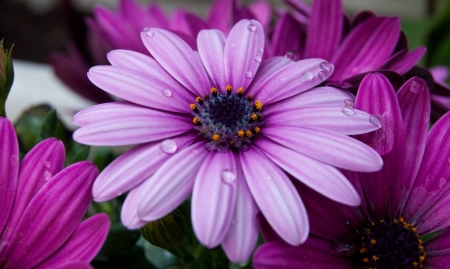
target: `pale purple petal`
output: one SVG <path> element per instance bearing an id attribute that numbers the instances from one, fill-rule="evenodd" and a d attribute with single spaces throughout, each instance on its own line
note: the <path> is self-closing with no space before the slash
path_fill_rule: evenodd
<path id="1" fill-rule="evenodd" d="M 448 78 L 449 74 L 449 70 L 447 67 L 443 66 L 437 66 L 435 67 L 429 68 L 429 70 L 435 80 L 442 83 L 443 82 Z"/>
<path id="2" fill-rule="evenodd" d="M 336 133 L 323 130 L 299 127 L 284 126 L 281 128 L 265 128 L 261 130 L 261 133 L 273 140 L 291 149 L 324 163 L 348 170 L 364 172 L 373 172 L 381 169 L 383 162 L 380 156 L 371 148 L 359 141 L 355 139 L 342 135 Z"/>
<path id="3" fill-rule="evenodd" d="M 255 91 L 257 91 L 262 83 L 275 72 L 279 69 L 283 67 L 294 63 L 295 62 L 290 59 L 285 57 L 281 57 L 277 56 L 279 57 L 273 57 L 263 61 L 260 66 L 257 73 L 250 86 L 246 91 L 245 89 L 245 94 L 252 95 L 254 95 Z"/>
<path id="4" fill-rule="evenodd" d="M 191 215 L 193 228 L 198 239 L 202 244 L 210 248 L 216 247 L 222 241 L 226 234 L 231 223 L 235 209 L 236 199 L 236 188 L 237 170 L 234 156 L 232 152 L 223 153 L 215 151 L 211 151 L 203 162 L 197 174 L 194 185 L 191 203 Z"/>
<path id="5" fill-rule="evenodd" d="M 174 154 L 183 149 L 194 141 L 198 136 L 194 134 L 184 134 L 177 137 L 173 137 L 165 140 L 139 145 L 121 155 L 117 158 L 103 170 L 94 183 L 92 192 L 94 197 L 94 200 L 100 202 L 109 200 L 122 194 L 133 188 L 154 174 L 158 168 Z"/>
<path id="6" fill-rule="evenodd" d="M 138 214 L 141 219 L 147 221 L 154 221 L 164 216 L 173 210 L 187 198 L 191 194 L 194 184 L 195 178 L 201 165 L 208 154 L 204 143 L 200 142 L 192 145 L 176 154 L 162 165 L 151 178 L 145 181 L 140 189 L 140 193 L 146 193 L 138 207 Z"/>
<path id="7" fill-rule="evenodd" d="M 153 141 L 168 138 L 183 133 L 192 128 L 192 124 L 188 118 L 183 116 L 142 107 L 128 103 L 115 102 L 103 104 L 91 107 L 80 112 L 74 116 L 74 123 L 82 125 L 82 128 L 76 130 L 73 136 L 75 140 L 81 143 L 93 145 L 128 145 Z"/>
<path id="8" fill-rule="evenodd" d="M 149 59 L 145 62 L 137 57 L 133 58 L 127 55 L 128 62 L 123 62 L 123 66 L 133 62 L 139 62 L 140 65 L 136 64 L 133 70 L 122 66 L 98 66 L 94 67 L 89 70 L 88 76 L 92 83 L 106 91 L 123 99 L 144 106 L 168 111 L 181 112 L 185 112 L 189 111 L 189 104 L 195 100 L 195 95 L 191 94 L 186 90 L 171 77 L 155 62 L 148 57 L 144 56 Z M 123 56 L 124 53 L 114 51 L 114 54 L 110 53 L 110 59 L 114 58 L 113 62 L 118 59 L 118 55 Z M 138 68 L 147 69 L 146 73 L 134 70 Z"/>
<path id="9" fill-rule="evenodd" d="M 265 111 L 264 115 L 265 117 L 264 123 L 271 126 L 295 126 L 321 129 L 347 135 L 353 135 L 365 133 L 379 129 L 380 127 L 370 122 L 371 115 L 363 111 L 359 110 L 353 108 L 353 103 L 349 99 L 346 105 L 343 100 L 341 106 L 325 106 L 321 105 L 307 106 L 299 106 L 295 108 L 287 109 L 280 111 L 269 113 Z"/>
<path id="10" fill-rule="evenodd" d="M 210 77 L 217 88 L 224 90 L 227 85 L 225 74 L 224 59 L 224 49 L 226 38 L 225 34 L 217 30 L 203 30 L 198 34 L 197 39 L 197 43 L 199 54 L 206 69 Z"/>
<path id="11" fill-rule="evenodd" d="M 343 9 L 341 1 L 331 0 L 317 0 L 313 2 L 310 20 L 308 25 L 305 52 L 305 58 L 321 58 L 330 61 L 337 48 L 343 33 L 343 26 L 344 18 Z"/>
<path id="12" fill-rule="evenodd" d="M 400 34 L 400 22 L 398 18 L 392 18 L 374 17 L 367 20 L 357 26 L 345 39 L 330 61 L 335 64 L 335 71 L 330 78 L 332 80 L 343 80 L 357 74 L 366 72 L 377 69 L 383 65 L 393 52 Z"/>
<path id="13" fill-rule="evenodd" d="M 259 208 L 271 226 L 283 240 L 292 245 L 298 245 L 304 242 L 308 236 L 309 230 L 308 216 L 299 195 L 294 186 L 285 173 L 266 157 L 259 149 L 253 147 L 247 151 L 240 153 L 243 171 L 250 190 Z"/>
<path id="14" fill-rule="evenodd" d="M 142 221 L 138 215 L 138 207 L 141 203 L 142 199 L 146 196 L 145 192 L 141 191 L 142 188 L 146 186 L 142 183 L 135 187 L 128 193 L 124 202 L 122 206 L 121 213 L 121 220 L 124 226 L 125 226 L 129 229 L 137 229 L 146 225 L 149 221 Z"/>
<path id="15" fill-rule="evenodd" d="M 246 89 L 256 74 L 262 58 L 265 40 L 264 31 L 260 23 L 254 20 L 242 20 L 234 25 L 227 38 L 225 45 L 224 54 L 225 74 L 229 85 L 233 87 L 234 90 L 242 87 Z"/>
<path id="16" fill-rule="evenodd" d="M 262 137 L 254 142 L 272 161 L 288 173 L 311 188 L 325 196 L 335 201 L 352 206 L 356 206 L 360 204 L 361 200 L 355 189 L 352 185 L 336 168 L 317 161 L 287 148 Z"/>
<path id="17" fill-rule="evenodd" d="M 333 65 L 321 59 L 307 59 L 298 61 L 292 64 L 287 65 L 279 69 L 271 75 L 255 89 L 252 91 L 256 99 L 260 100 L 264 104 L 268 104 L 285 99 L 310 89 L 326 80 L 332 73 L 334 69 Z"/>
<path id="18" fill-rule="evenodd" d="M 401 51 L 392 56 L 391 59 L 380 69 L 385 69 L 389 70 L 394 71 L 400 74 L 404 74 L 417 64 L 421 58 L 422 58 L 426 51 L 426 47 L 419 47 L 409 52 L 407 50 Z"/>
<path id="19" fill-rule="evenodd" d="M 94 258 L 102 246 L 108 234 L 110 223 L 109 217 L 106 214 L 102 213 L 93 216 L 82 222 L 76 229 L 66 243 L 51 256 L 42 263 L 33 268 L 36 269 L 56 268 L 58 265 L 76 261 L 88 263 Z"/>
<path id="20" fill-rule="evenodd" d="M 141 33 L 141 37 L 144 44 L 152 55 L 165 70 L 180 83 L 193 93 L 202 96 L 210 92 L 210 82 L 201 62 L 194 51 L 180 38 L 176 35 L 168 31 L 161 29 L 151 28 L 146 31 Z"/>
<path id="21" fill-rule="evenodd" d="M 30 268 L 40 263 L 52 254 L 65 243 L 79 224 L 87 209 L 92 200 L 91 193 L 92 184 L 95 178 L 98 174 L 97 168 L 92 164 L 88 162 L 79 162 L 68 167 L 56 175 L 43 186 L 32 200 L 24 212 L 16 228 L 8 249 L 9 264 L 11 268 Z"/>
<path id="22" fill-rule="evenodd" d="M 237 170 L 237 197 L 236 206 L 230 227 L 221 245 L 230 260 L 235 263 L 241 263 L 247 261 L 254 249 L 258 236 L 258 229 L 256 216 L 259 210 L 252 196 L 243 173 L 239 158 L 236 158 Z"/>

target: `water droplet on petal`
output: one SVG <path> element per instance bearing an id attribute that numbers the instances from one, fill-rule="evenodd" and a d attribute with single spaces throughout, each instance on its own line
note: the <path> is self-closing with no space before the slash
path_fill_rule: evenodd
<path id="1" fill-rule="evenodd" d="M 53 176 L 53 175 L 50 171 L 46 170 L 45 169 L 44 176 L 44 180 L 46 181 L 50 180 Z"/>
<path id="2" fill-rule="evenodd" d="M 309 72 L 307 72 L 301 77 L 301 81 L 311 81 L 313 79 L 313 75 L 312 73 L 308 71 Z"/>
<path id="3" fill-rule="evenodd" d="M 161 150 L 166 153 L 172 154 L 177 150 L 177 146 L 175 142 L 176 141 L 174 141 L 170 139 L 165 139 L 160 145 Z"/>
<path id="4" fill-rule="evenodd" d="M 321 69 L 325 71 L 329 71 L 330 69 L 330 63 L 326 62 L 321 62 L 323 63 L 319 63 L 321 64 L 319 65 Z"/>
<path id="5" fill-rule="evenodd" d="M 327 75 L 324 71 L 320 71 L 318 74 L 318 77 L 323 81 L 327 79 Z"/>
<path id="6" fill-rule="evenodd" d="M 414 93 L 420 93 L 423 89 L 424 88 L 420 86 L 420 84 L 415 81 L 412 81 L 409 87 L 409 90 Z"/>
<path id="7" fill-rule="evenodd" d="M 248 30 L 252 32 L 255 32 L 257 28 L 254 24 L 250 23 L 247 27 Z"/>
<path id="8" fill-rule="evenodd" d="M 235 44 L 231 44 L 231 47 L 234 48 L 237 46 Z"/>
<path id="9" fill-rule="evenodd" d="M 253 77 L 253 72 L 252 71 L 248 71 L 245 73 L 245 77 L 249 79 Z"/>
<path id="10" fill-rule="evenodd" d="M 170 90 L 166 89 L 162 91 L 162 94 L 167 97 L 171 97 L 172 96 L 172 92 Z"/>
<path id="11" fill-rule="evenodd" d="M 355 113 L 353 108 L 351 107 L 346 106 L 344 107 L 343 107 L 341 111 L 342 111 L 342 113 L 348 116 L 354 115 L 354 113 Z"/>
<path id="12" fill-rule="evenodd" d="M 258 51 L 259 53 L 263 53 L 263 48 L 259 48 Z"/>
<path id="13" fill-rule="evenodd" d="M 423 112 L 423 124 L 424 124 L 428 125 L 430 121 L 430 116 L 428 112 Z"/>
<path id="14" fill-rule="evenodd" d="M 150 30 L 146 31 L 146 36 L 151 37 L 149 38 L 153 38 L 155 34 L 155 32 L 149 29 Z"/>
<path id="15" fill-rule="evenodd" d="M 269 175 L 265 178 L 269 181 L 273 180 L 271 179 L 273 178 Z"/>
<path id="16" fill-rule="evenodd" d="M 254 60 L 259 63 L 260 63 L 262 59 L 260 58 L 262 57 L 257 56 L 253 58 L 255 59 Z"/>
<path id="17" fill-rule="evenodd" d="M 372 115 L 371 115 L 369 119 L 370 122 L 375 125 L 379 127 L 381 127 L 381 125 L 382 127 L 381 122 L 376 116 Z"/>
<path id="18" fill-rule="evenodd" d="M 351 99 L 348 99 L 344 100 L 344 102 L 345 106 L 353 108 L 354 105 L 352 100 Z"/>
<path id="19" fill-rule="evenodd" d="M 292 51 L 289 51 L 283 56 L 293 61 L 298 61 L 299 59 L 299 55 L 296 51 L 290 50 Z"/>
<path id="20" fill-rule="evenodd" d="M 151 29 L 148 27 L 144 27 L 146 28 L 143 28 L 142 32 L 147 32 Z"/>
<path id="21" fill-rule="evenodd" d="M 53 165 L 52 164 L 50 161 L 46 160 L 44 163 L 44 167 L 49 168 Z"/>
<path id="22" fill-rule="evenodd" d="M 224 183 L 229 184 L 230 184 L 234 183 L 236 179 L 236 175 L 232 172 L 228 170 L 223 170 L 221 174 L 221 177 Z"/>

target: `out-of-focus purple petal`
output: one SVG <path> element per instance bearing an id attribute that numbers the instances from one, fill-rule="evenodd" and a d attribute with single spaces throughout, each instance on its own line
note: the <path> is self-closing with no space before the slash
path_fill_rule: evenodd
<path id="1" fill-rule="evenodd" d="M 141 184 L 133 188 L 128 194 L 122 206 L 121 213 L 121 220 L 124 226 L 125 226 L 129 229 L 137 229 L 146 225 L 149 222 L 141 220 L 138 214 L 138 207 L 141 203 L 141 199 L 147 194 L 140 190 L 144 187 L 142 182 Z"/>
<path id="2" fill-rule="evenodd" d="M 192 49 L 180 38 L 176 35 L 166 30 L 154 28 L 151 28 L 141 33 L 141 37 L 144 44 L 151 54 L 157 61 L 168 73 L 189 90 L 194 93 L 201 96 L 208 93 L 211 87 L 209 80 L 200 60 Z"/>
<path id="3" fill-rule="evenodd" d="M 292 245 L 299 245 L 305 241 L 309 232 L 309 226 L 307 213 L 301 200 L 294 186 L 284 172 L 270 160 L 256 147 L 253 147 L 247 151 L 240 153 L 243 171 L 250 190 L 259 208 L 271 226 L 283 240 Z"/>
<path id="4" fill-rule="evenodd" d="M 237 172 L 234 156 L 231 151 L 226 153 L 211 151 L 201 165 L 196 177 L 192 195 L 191 210 L 192 222 L 195 233 L 199 241 L 204 245 L 210 248 L 216 247 L 224 238 L 230 226 L 235 209 L 236 202 Z"/>
<path id="5" fill-rule="evenodd" d="M 44 185 L 30 202 L 16 227 L 8 249 L 9 265 L 12 268 L 30 268 L 38 264 L 43 261 L 51 255 L 67 241 L 79 224 L 88 207 L 92 200 L 91 193 L 92 184 L 95 178 L 98 174 L 97 168 L 91 163 L 87 162 L 79 162 L 68 167 L 57 174 Z"/>
<path id="6" fill-rule="evenodd" d="M 142 107 L 129 103 L 114 102 L 99 105 L 88 108 L 76 114 L 73 121 L 76 124 L 82 125 L 82 128 L 76 130 L 73 136 L 77 142 L 93 145 L 129 145 L 159 140 L 167 138 L 183 133 L 192 128 L 192 125 L 189 119 L 179 114 L 167 113 L 157 110 L 150 109 Z"/>
<path id="7" fill-rule="evenodd" d="M 224 49 L 226 37 L 223 33 L 217 30 L 204 30 L 199 33 L 197 37 L 197 43 L 199 54 L 206 69 L 210 77 L 218 89 L 222 89 L 224 92 L 227 85 L 225 74 L 224 59 Z"/>
<path id="8" fill-rule="evenodd" d="M 381 69 L 385 69 L 389 70 L 394 71 L 400 74 L 404 74 L 412 68 L 422 58 L 426 51 L 426 47 L 419 47 L 409 52 L 406 50 L 401 51 L 392 56 L 388 61 Z"/>
<path id="9" fill-rule="evenodd" d="M 229 32 L 232 17 L 228 15 L 231 14 L 232 4 L 233 1 L 227 0 L 215 0 L 212 4 L 206 16 L 206 20 L 208 23 L 208 25 L 211 25 L 213 29 L 216 29 L 222 32 L 227 33 Z"/>
<path id="10" fill-rule="evenodd" d="M 302 36 L 299 31 L 300 27 L 299 23 L 292 17 L 292 15 L 286 12 L 278 19 L 274 30 L 273 31 L 271 40 L 273 48 L 272 55 L 285 55 L 289 52 L 299 55 L 301 54 Z"/>
<path id="11" fill-rule="evenodd" d="M 336 50 L 343 34 L 343 9 L 341 1 L 331 0 L 317 0 L 313 2 L 310 20 L 307 30 L 307 34 L 305 52 L 305 58 L 322 58 L 329 61 L 331 60 L 332 56 Z"/>
<path id="12" fill-rule="evenodd" d="M 256 1 L 252 3 L 251 3 L 248 8 L 255 18 L 258 21 L 262 24 L 263 28 L 265 28 L 269 27 L 272 17 L 271 7 L 269 2 L 265 1 Z"/>
<path id="13" fill-rule="evenodd" d="M 33 269 L 38 269 L 55 268 L 59 265 L 75 261 L 88 263 L 93 259 L 103 245 L 109 230 L 110 222 L 109 217 L 103 213 L 91 217 L 81 223 L 74 232 L 65 244 L 52 255 L 36 267 Z"/>
<path id="14" fill-rule="evenodd" d="M 446 228 L 444 231 L 427 241 L 425 246 L 425 250 L 427 254 L 427 266 L 431 261 L 431 265 L 437 266 L 434 268 L 446 268 L 441 266 L 449 266 L 450 258 L 450 229 Z"/>
<path id="15" fill-rule="evenodd" d="M 225 45 L 224 54 L 225 74 L 229 85 L 236 89 L 243 87 L 245 91 L 255 76 L 263 56 L 265 39 L 264 36 L 264 31 L 260 23 L 254 20 L 241 20 L 233 27 L 228 36 Z"/>
<path id="16" fill-rule="evenodd" d="M 53 269 L 93 269 L 93 267 L 89 264 L 85 262 L 74 261 L 76 262 L 71 262 L 56 266 L 57 267 L 53 267 Z"/>
<path id="17" fill-rule="evenodd" d="M 449 70 L 447 67 L 443 66 L 437 66 L 435 67 L 429 68 L 429 70 L 435 80 L 439 82 L 443 82 L 448 78 L 449 74 Z"/>

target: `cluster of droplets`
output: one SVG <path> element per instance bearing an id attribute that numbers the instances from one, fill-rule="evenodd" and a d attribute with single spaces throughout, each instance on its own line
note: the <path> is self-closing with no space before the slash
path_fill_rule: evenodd
<path id="1" fill-rule="evenodd" d="M 339 240 L 334 244 L 334 249 L 344 254 L 353 264 L 356 269 L 396 268 L 403 269 L 407 269 L 424 268 L 424 263 L 426 255 L 419 236 L 414 225 L 408 223 L 402 218 L 397 219 L 378 219 L 367 223 L 365 227 L 357 231 L 357 237 L 350 240 Z"/>
<path id="2" fill-rule="evenodd" d="M 44 180 L 46 181 L 50 180 L 53 176 L 52 172 L 49 169 L 51 168 L 52 164 L 50 161 L 46 160 L 43 164 L 44 168 Z"/>
<path id="3" fill-rule="evenodd" d="M 351 116 L 355 114 L 354 105 L 353 101 L 349 99 L 345 99 L 347 100 L 344 100 L 344 106 L 341 111 L 342 111 L 342 113 L 348 116 Z M 372 115 L 369 117 L 369 121 L 373 124 L 379 127 L 383 126 L 382 125 L 380 119 L 374 115 Z"/>
<path id="4" fill-rule="evenodd" d="M 224 92 L 220 92 L 215 88 L 211 88 L 211 93 L 203 97 L 196 97 L 196 104 L 189 104 L 194 116 L 193 122 L 198 132 L 199 136 L 208 141 L 208 149 L 221 151 L 231 149 L 231 150 L 247 148 L 253 139 L 260 133 L 262 121 L 262 116 L 261 112 L 262 104 L 259 100 L 253 101 L 251 96 L 243 97 L 243 88 L 239 88 L 235 93 L 231 86 L 227 86 Z"/>

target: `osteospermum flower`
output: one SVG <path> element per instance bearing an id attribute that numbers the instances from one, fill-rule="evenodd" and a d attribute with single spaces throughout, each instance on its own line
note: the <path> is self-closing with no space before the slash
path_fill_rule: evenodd
<path id="1" fill-rule="evenodd" d="M 450 113 L 443 116 L 428 133 L 430 107 L 429 92 L 425 82 L 418 78 L 413 78 L 406 82 L 397 94 L 385 77 L 379 74 L 371 74 L 363 80 L 356 101 L 355 107 L 378 115 L 383 127 L 375 132 L 361 136 L 361 140 L 372 145 L 382 155 L 384 162 L 383 169 L 375 173 L 345 173 L 363 198 L 361 206 L 357 208 L 344 207 L 327 199 L 317 202 L 320 197 L 304 188 L 299 187 L 308 209 L 317 214 L 311 215 L 311 236 L 302 246 L 293 247 L 277 240 L 271 233 L 267 233 L 269 241 L 256 251 L 254 258 L 254 265 L 256 269 L 273 268 L 319 268 L 323 269 L 370 268 L 448 268 L 450 253 L 450 221 L 449 216 L 450 204 Z M 430 240 L 425 242 L 420 239 L 425 235 L 442 230 L 446 230 Z"/>
<path id="2" fill-rule="evenodd" d="M 155 59 L 132 51 L 118 50 L 107 54 L 112 66 L 98 66 L 91 69 L 88 75 L 93 84 L 127 101 L 97 105 L 79 112 L 74 118 L 74 123 L 82 127 L 74 133 L 74 139 L 82 143 L 94 145 L 113 145 L 140 144 L 121 156 L 102 172 L 93 189 L 94 199 L 101 201 L 110 199 L 130 190 L 122 210 L 122 221 L 128 228 L 138 228 L 169 213 L 192 194 L 192 219 L 195 232 L 201 243 L 209 247 L 222 245 L 232 261 L 244 261 L 250 255 L 257 238 L 255 215 L 260 209 L 279 235 L 290 244 L 297 245 L 306 239 L 309 229 L 307 215 L 300 198 L 283 169 L 326 196 L 345 204 L 356 205 L 361 201 L 352 186 L 332 165 L 356 171 L 375 171 L 381 167 L 381 159 L 370 147 L 345 135 L 363 133 L 380 128 L 377 120 L 369 114 L 353 109 L 352 95 L 330 87 L 307 91 L 328 78 L 333 71 L 333 65 L 321 59 L 310 59 L 297 62 L 281 57 L 261 62 L 265 38 L 261 24 L 253 20 L 241 20 L 232 29 L 227 37 L 218 30 L 202 30 L 197 39 L 198 53 L 193 51 L 184 41 L 171 32 L 156 28 L 144 29 L 141 40 Z"/>
<path id="3" fill-rule="evenodd" d="M 0 268 L 90 268 L 89 263 L 95 256 L 106 238 L 109 227 L 109 218 L 103 213 L 81 221 L 92 200 L 91 191 L 92 184 L 98 173 L 96 168 L 93 164 L 86 162 L 80 162 L 63 169 L 64 161 L 64 146 L 60 141 L 51 138 L 43 141 L 37 145 L 19 162 L 19 152 L 17 138 L 12 124 L 6 119 L 0 117 Z"/>

